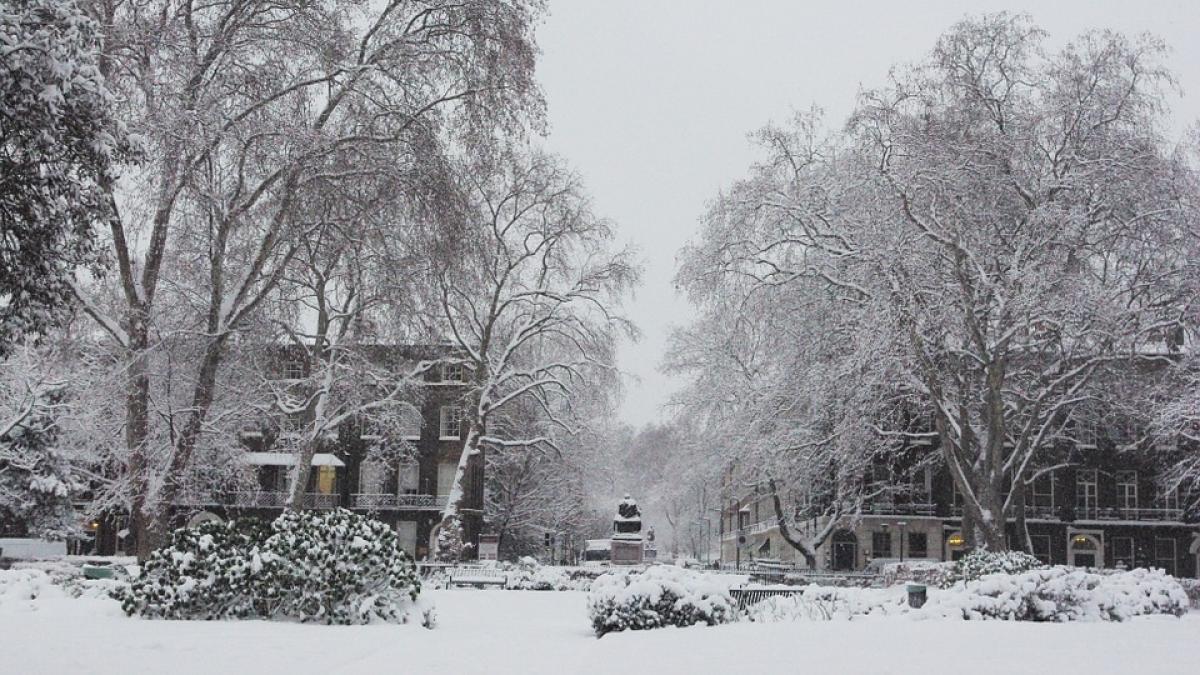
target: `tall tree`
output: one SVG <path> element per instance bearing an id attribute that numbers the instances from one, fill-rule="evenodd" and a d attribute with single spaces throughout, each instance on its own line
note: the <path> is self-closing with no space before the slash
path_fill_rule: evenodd
<path id="1" fill-rule="evenodd" d="M 929 58 L 917 66 L 896 71 L 889 86 L 863 93 L 844 133 L 827 135 L 812 115 L 759 133 L 768 157 L 715 204 L 700 249 L 706 279 L 737 278 L 752 290 L 780 286 L 797 298 L 824 298 L 826 312 L 807 316 L 804 334 L 842 345 L 836 359 L 851 366 L 855 384 L 880 394 L 860 410 L 882 439 L 920 440 L 932 432 L 965 506 L 965 524 L 977 545 L 1004 550 L 1006 521 L 1023 519 L 1023 489 L 1053 458 L 1054 445 L 1077 440 L 1107 392 L 1101 382 L 1120 369 L 1143 368 L 1163 359 L 1177 330 L 1196 330 L 1195 297 L 1184 291 L 1189 270 L 1178 252 L 1197 215 L 1193 169 L 1163 137 L 1162 88 L 1172 81 L 1161 63 L 1162 43 L 1104 32 L 1085 34 L 1056 53 L 1044 53 L 1041 32 L 1024 17 L 1000 14 L 962 21 L 940 39 Z M 903 424 L 915 417 L 931 420 L 926 429 Z M 820 365 L 823 357 L 811 353 L 805 364 Z"/>
<path id="2" fill-rule="evenodd" d="M 615 380 L 613 354 L 617 338 L 635 333 L 631 324 L 617 313 L 618 303 L 639 277 L 629 250 L 613 250 L 611 225 L 593 214 L 577 178 L 553 155 L 506 153 L 485 168 L 473 167 L 462 172 L 470 190 L 471 220 L 459 258 L 448 261 L 437 273 L 438 328 L 464 357 L 469 384 L 463 407 L 464 443 L 446 508 L 438 529 L 440 557 L 456 557 L 462 548 L 461 512 L 467 464 L 486 450 L 502 452 L 515 447 L 560 452 L 559 437 L 577 432 L 581 418 L 576 411 L 581 402 L 606 390 L 602 382 Z M 528 406 L 536 413 L 536 425 L 507 424 L 505 417 Z"/>
<path id="3" fill-rule="evenodd" d="M 365 167 L 346 172 L 347 157 L 388 157 L 389 166 L 414 166 L 442 152 L 449 134 L 467 147 L 484 147 L 495 126 L 513 127 L 540 118 L 540 99 L 532 78 L 535 52 L 531 30 L 541 5 L 523 0 L 506 1 L 345 3 L 334 1 L 221 0 L 204 4 L 97 0 L 88 6 L 105 28 L 100 68 L 124 99 L 123 118 L 144 139 L 148 161 L 124 188 L 110 192 L 117 209 L 108 240 L 120 287 L 77 291 L 85 309 L 123 350 L 127 373 L 125 427 L 132 495 L 130 508 L 141 557 L 163 537 L 170 506 L 180 488 L 176 477 L 189 465 L 201 438 L 231 337 L 245 328 L 276 287 L 314 224 L 301 210 L 307 194 L 332 182 L 359 180 Z M 190 334 L 202 348 L 190 364 L 191 405 L 176 412 L 168 447 L 155 447 L 152 381 L 157 334 Z M 193 310 L 167 322 L 172 299 Z"/>

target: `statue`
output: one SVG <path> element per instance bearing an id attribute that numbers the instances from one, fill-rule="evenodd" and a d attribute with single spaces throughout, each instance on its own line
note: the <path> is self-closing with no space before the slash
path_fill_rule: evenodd
<path id="1" fill-rule="evenodd" d="M 616 516 L 614 520 L 614 534 L 635 535 L 637 537 L 622 537 L 640 539 L 641 526 L 642 526 L 639 507 L 630 495 L 626 494 L 623 500 L 619 503 Z"/>
<path id="2" fill-rule="evenodd" d="M 637 503 L 627 493 L 624 498 L 618 505 L 616 515 L 613 522 L 613 533 L 611 538 L 610 547 L 611 564 L 618 565 L 633 565 L 642 564 L 644 560 L 644 552 L 641 515 Z"/>

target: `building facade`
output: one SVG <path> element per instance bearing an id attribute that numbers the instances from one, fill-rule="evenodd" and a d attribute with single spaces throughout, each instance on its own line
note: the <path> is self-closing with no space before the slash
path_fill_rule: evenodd
<path id="1" fill-rule="evenodd" d="M 303 507 L 316 510 L 344 508 L 384 521 L 396 530 L 401 546 L 418 560 L 432 556 L 434 531 L 444 511 L 467 434 L 463 415 L 464 397 L 468 390 L 464 366 L 452 359 L 446 348 L 435 346 L 369 346 L 372 362 L 396 373 L 410 372 L 417 363 L 431 364 L 423 373 L 412 402 L 420 408 L 419 420 L 384 434 L 357 419 L 349 419 L 321 440 L 309 476 Z M 193 490 L 179 498 L 173 506 L 175 526 L 191 525 L 207 520 L 249 517 L 271 520 L 283 511 L 297 454 L 297 442 L 311 412 L 277 417 L 243 428 L 239 435 L 243 450 L 238 454 L 245 479 L 236 489 Z M 473 545 L 467 551 L 476 552 L 483 527 L 484 453 L 470 458 L 465 481 L 466 496 L 461 509 L 465 540 Z M 294 353 L 283 347 L 268 369 L 273 380 L 303 388 L 308 376 L 302 350 Z M 118 536 L 124 521 L 119 515 L 95 522 L 96 552 L 105 555 L 132 548 Z"/>
<path id="2" fill-rule="evenodd" d="M 1176 576 L 1193 577 L 1200 575 L 1200 517 L 1177 492 L 1163 493 L 1157 487 L 1155 466 L 1131 461 L 1131 456 L 1096 449 L 1068 466 L 1041 474 L 1024 494 L 1025 516 L 1034 554 L 1045 563 L 1104 568 L 1159 567 Z M 858 518 L 845 518 L 817 550 L 817 567 L 822 570 L 861 571 L 885 562 L 954 560 L 968 550 L 962 531 L 962 501 L 948 472 L 934 465 L 904 475 L 904 490 L 866 502 Z M 726 566 L 745 566 L 764 560 L 805 567 L 805 559 L 780 535 L 771 495 L 762 487 L 735 492 L 728 483 L 721 521 L 721 561 Z M 826 526 L 822 519 L 792 521 L 788 526 L 802 535 Z M 1017 542 L 1017 525 L 1012 519 L 1007 525 L 1010 542 Z"/>

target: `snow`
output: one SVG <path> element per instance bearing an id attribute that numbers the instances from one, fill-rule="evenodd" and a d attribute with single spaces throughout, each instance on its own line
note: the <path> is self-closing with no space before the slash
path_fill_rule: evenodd
<path id="1" fill-rule="evenodd" d="M 294 453 L 286 452 L 247 452 L 243 457 L 243 461 L 247 464 L 262 466 L 293 466 L 296 462 L 296 457 Z M 311 466 L 326 466 L 345 467 L 344 462 L 331 453 L 314 453 Z"/>
<path id="2" fill-rule="evenodd" d="M 912 621 L 894 617 L 764 624 L 752 623 L 617 633 L 596 640 L 587 622 L 585 593 L 478 590 L 427 591 L 439 610 L 436 629 L 393 625 L 331 626 L 255 621 L 155 621 L 125 618 L 113 600 L 52 597 L 0 605 L 0 636 L 4 636 L 3 671 L 26 673 L 127 673 L 132 663 L 142 672 L 202 673 L 235 672 L 290 675 L 388 672 L 525 674 L 663 673 L 819 672 L 893 674 L 938 672 L 940 664 L 953 664 L 954 671 L 982 675 L 1022 672 L 1086 673 L 1090 675 L 1178 673 L 1200 660 L 1200 613 L 1174 617 L 1137 618 L 1127 622 L 1048 624 L 946 620 Z"/>

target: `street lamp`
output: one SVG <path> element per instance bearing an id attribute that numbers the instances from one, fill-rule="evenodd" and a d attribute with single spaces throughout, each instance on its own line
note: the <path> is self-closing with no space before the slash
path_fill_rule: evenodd
<path id="1" fill-rule="evenodd" d="M 904 529 L 907 524 L 907 521 L 898 521 L 897 524 L 900 530 L 900 540 L 899 544 L 900 562 L 902 563 L 904 560 L 905 534 L 905 530 Z"/>

